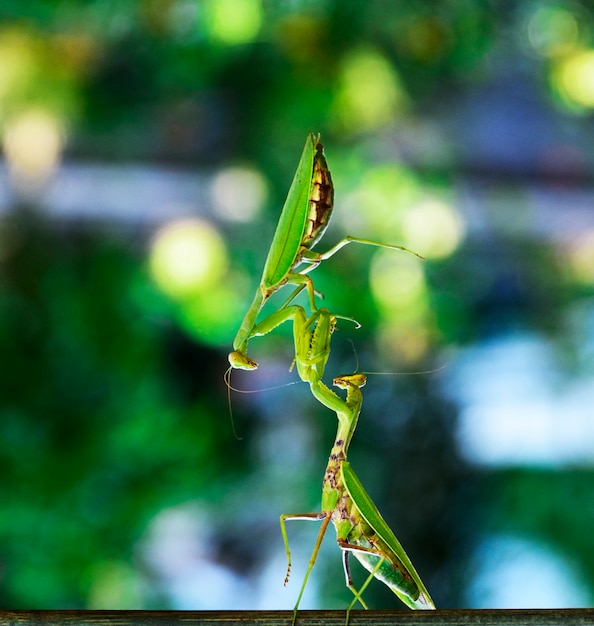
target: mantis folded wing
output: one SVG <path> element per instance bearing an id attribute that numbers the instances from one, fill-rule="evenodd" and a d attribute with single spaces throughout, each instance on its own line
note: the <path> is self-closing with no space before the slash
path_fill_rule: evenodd
<path id="1" fill-rule="evenodd" d="M 434 604 L 409 558 L 392 531 L 369 496 L 348 462 L 343 461 L 340 468 L 342 478 L 345 489 L 353 504 L 351 516 L 361 530 L 360 536 L 353 539 L 351 545 L 343 548 L 343 550 L 350 550 L 366 569 L 383 582 L 408 606 L 413 609 L 435 609 Z M 366 549 L 361 550 L 361 542 Z"/>

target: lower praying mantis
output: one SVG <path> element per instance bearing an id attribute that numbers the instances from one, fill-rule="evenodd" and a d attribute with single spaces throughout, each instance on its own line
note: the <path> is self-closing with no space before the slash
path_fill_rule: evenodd
<path id="1" fill-rule="evenodd" d="M 347 622 L 349 612 L 358 600 L 367 609 L 361 595 L 373 577 L 383 582 L 411 609 L 435 609 L 434 604 L 408 556 L 369 496 L 346 459 L 348 449 L 356 427 L 362 404 L 361 388 L 367 383 L 364 372 L 334 378 L 333 385 L 347 392 L 344 400 L 328 388 L 321 380 L 329 354 L 330 337 L 336 320 L 327 309 L 319 309 L 307 319 L 301 306 L 292 305 L 295 334 L 295 361 L 300 377 L 308 382 L 314 396 L 323 404 L 336 413 L 338 420 L 338 429 L 323 480 L 321 511 L 316 513 L 284 514 L 280 517 L 281 530 L 288 559 L 288 566 L 285 585 L 288 581 L 291 565 L 291 557 L 285 522 L 289 520 L 321 520 L 322 524 L 294 610 L 294 623 L 299 605 L 329 523 L 333 523 L 336 529 L 338 544 L 342 551 L 346 584 L 355 596 L 347 610 Z M 370 573 L 360 590 L 355 589 L 350 573 L 349 558 L 351 552 Z M 279 323 L 289 318 L 279 313 L 278 318 L 285 317 Z"/>
<path id="2" fill-rule="evenodd" d="M 312 279 L 307 275 L 324 260 L 328 259 L 349 243 L 357 243 L 409 252 L 421 258 L 418 254 L 400 245 L 381 243 L 348 235 L 324 253 L 316 253 L 312 249 L 325 233 L 333 210 L 334 188 L 319 136 L 309 134 L 281 213 L 265 263 L 263 273 L 252 302 L 245 315 L 233 343 L 233 350 L 228 356 L 231 368 L 252 370 L 258 367 L 257 363 L 247 356 L 248 342 L 252 337 L 263 334 L 261 325 L 257 321 L 258 315 L 271 295 L 289 283 L 297 287 L 279 311 L 286 307 L 303 289 L 307 290 L 311 311 L 317 310 L 315 299 L 316 293 Z"/>

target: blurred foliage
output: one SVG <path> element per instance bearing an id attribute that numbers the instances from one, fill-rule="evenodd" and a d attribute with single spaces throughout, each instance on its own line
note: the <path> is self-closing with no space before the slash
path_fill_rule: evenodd
<path id="1" fill-rule="evenodd" d="M 594 368 L 586 339 L 594 279 L 591 232 L 581 223 L 570 233 L 562 199 L 542 225 L 526 189 L 537 180 L 550 195 L 592 176 L 593 15 L 586 3 L 541 0 L 519 5 L 482 0 L 317 0 L 273 3 L 256 0 L 3 0 L 0 7 L 0 126 L 6 162 L 0 234 L 0 351 L 4 365 L 0 385 L 0 605 L 12 608 L 211 606 L 173 592 L 173 564 L 197 594 L 202 588 L 184 568 L 192 558 L 214 581 L 208 562 L 249 581 L 240 609 L 259 596 L 278 603 L 284 567 L 277 514 L 319 507 L 320 481 L 336 424 L 299 386 L 274 389 L 291 361 L 290 325 L 249 346 L 255 355 L 266 353 L 260 373 L 231 379 L 235 387 L 266 392 L 234 395 L 232 426 L 223 377 L 233 336 L 254 290 L 278 213 L 307 131 L 321 131 L 337 190 L 337 207 L 328 239 L 350 234 L 405 244 L 426 254 L 426 263 L 351 245 L 317 271 L 314 281 L 334 310 L 358 319 L 361 330 L 341 320 L 327 371 L 367 370 L 416 374 L 369 377 L 362 416 L 351 453 L 353 466 L 408 550 L 440 608 L 466 604 L 473 552 L 482 535 L 507 531 L 539 537 L 573 557 L 593 587 L 591 469 L 492 469 L 474 467 L 461 457 L 456 435 L 457 407 L 442 378 L 457 350 L 517 330 L 539 334 L 557 347 L 563 375 L 587 376 Z M 168 226 L 166 206 L 158 222 L 111 222 L 93 208 L 104 190 L 91 183 L 84 205 L 93 219 L 57 218 L 46 205 L 62 159 L 65 166 L 101 160 L 117 164 L 133 160 L 226 176 L 218 191 L 246 187 L 232 176 L 249 171 L 261 198 L 242 213 L 224 215 L 211 191 L 208 206 L 191 206 L 198 218 Z M 336 545 L 319 565 L 323 606 L 346 604 Z M 164 540 L 160 558 L 153 555 L 163 512 L 191 519 L 190 541 L 177 552 Z M 198 277 L 180 271 L 179 256 L 168 257 L 166 233 L 187 236 L 181 268 L 211 245 Z M 394 607 L 394 597 L 380 585 L 370 585 L 370 606 Z M 459 184 L 470 172 L 484 176 L 470 191 Z M 235 608 L 235 591 L 224 593 L 217 608 Z M 206 516 L 201 525 L 188 513 L 194 505 Z M 503 112 L 488 105 L 509 97 Z M 298 544 L 294 554 L 307 553 L 311 544 Z M 132 201 L 143 203 L 139 190 L 131 188 Z"/>
<path id="2" fill-rule="evenodd" d="M 1 604 L 14 607 L 84 607 L 97 563 L 130 559 L 132 546 L 156 511 L 194 499 L 197 494 L 216 503 L 221 497 L 218 485 L 243 472 L 246 447 L 237 445 L 225 420 L 226 406 L 205 390 L 224 386 L 216 368 L 204 371 L 199 364 L 204 360 L 218 362 L 223 371 L 222 356 L 188 344 L 175 328 L 146 305 L 158 297 L 138 258 L 120 238 L 92 235 L 76 228 L 57 231 L 41 220 L 30 221 L 26 213 L 3 224 L 10 237 L 10 252 L 3 258 L 0 306 L 2 356 L 5 364 L 1 381 L 0 453 L 2 514 L 0 518 L 0 554 L 6 576 L 0 590 Z"/>
<path id="3" fill-rule="evenodd" d="M 149 155 L 170 158 L 198 157 L 209 162 L 237 150 L 264 159 L 272 141 L 280 146 L 289 138 L 303 137 L 303 128 L 330 129 L 339 134 L 357 133 L 357 110 L 345 126 L 336 112 L 337 98 L 349 98 L 348 67 L 352 67 L 355 79 L 369 81 L 373 72 L 358 72 L 352 64 L 354 58 L 385 60 L 401 91 L 395 108 L 413 100 L 430 102 L 444 85 L 467 77 L 470 70 L 480 76 L 480 62 L 490 48 L 495 27 L 506 16 L 486 2 L 449 1 L 437 7 L 432 3 L 337 1 L 260 5 L 259 0 L 215 2 L 137 0 L 128 2 L 44 2 L 32 0 L 24 10 L 21 2 L 8 0 L 0 9 L 0 17 L 7 25 L 0 38 L 8 47 L 11 38 L 18 38 L 30 57 L 30 79 L 22 89 L 44 89 L 62 99 L 63 113 L 69 116 L 73 89 L 80 114 L 72 148 L 82 154 L 99 155 L 103 150 L 119 157 Z M 218 37 L 217 24 L 239 19 L 238 6 L 251 5 L 256 27 L 240 41 Z M 383 93 L 370 93 L 365 108 L 373 108 Z M 217 6 L 228 7 L 218 21 L 211 18 Z M 23 92 L 22 97 L 30 99 L 31 93 Z"/>

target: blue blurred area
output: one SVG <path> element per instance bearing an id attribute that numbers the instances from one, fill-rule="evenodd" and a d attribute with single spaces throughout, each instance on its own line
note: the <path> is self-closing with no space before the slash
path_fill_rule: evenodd
<path id="1" fill-rule="evenodd" d="M 358 369 L 371 373 L 349 460 L 415 563 L 438 607 L 561 607 L 591 605 L 593 581 L 594 424 L 591 411 L 594 385 L 594 202 L 591 113 L 594 106 L 594 15 L 587 3 L 538 0 L 516 6 L 471 1 L 442 3 L 339 0 L 270 4 L 255 0 L 135 0 L 127 3 L 5 0 L 0 8 L 0 351 L 0 606 L 7 608 L 116 608 L 265 609 L 292 607 L 317 533 L 314 524 L 289 527 L 295 563 L 289 588 L 282 588 L 286 564 L 278 523 L 280 513 L 315 511 L 336 422 L 291 374 L 292 349 L 289 325 L 249 345 L 262 367 L 256 372 L 233 372 L 230 410 L 224 376 L 234 334 L 252 298 L 280 209 L 308 132 L 320 132 L 336 188 L 336 210 L 321 251 L 346 234 L 406 245 L 427 257 L 424 263 L 400 253 L 351 245 L 315 270 L 315 282 L 330 307 L 361 322 L 359 331 L 342 319 L 334 336 L 327 378 Z M 344 608 L 349 599 L 334 538 L 327 537 L 301 608 Z M 365 591 L 373 608 L 401 606 L 378 582 Z"/>

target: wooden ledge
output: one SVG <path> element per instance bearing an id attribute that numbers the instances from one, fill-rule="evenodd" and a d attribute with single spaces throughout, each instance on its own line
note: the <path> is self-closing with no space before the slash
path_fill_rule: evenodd
<path id="1" fill-rule="evenodd" d="M 233 626 L 291 626 L 292 611 L 153 611 L 117 610 L 95 611 L 69 610 L 23 610 L 7 611 L 0 611 L 0 626 L 29 626 L 33 625 L 54 626 L 70 625 L 115 626 Z M 577 626 L 594 625 L 594 608 L 583 609 L 468 610 L 403 611 L 352 610 L 349 626 L 469 626 L 473 625 L 488 626 Z M 345 611 L 299 611 L 297 625 L 328 626 L 343 626 L 345 622 Z"/>

